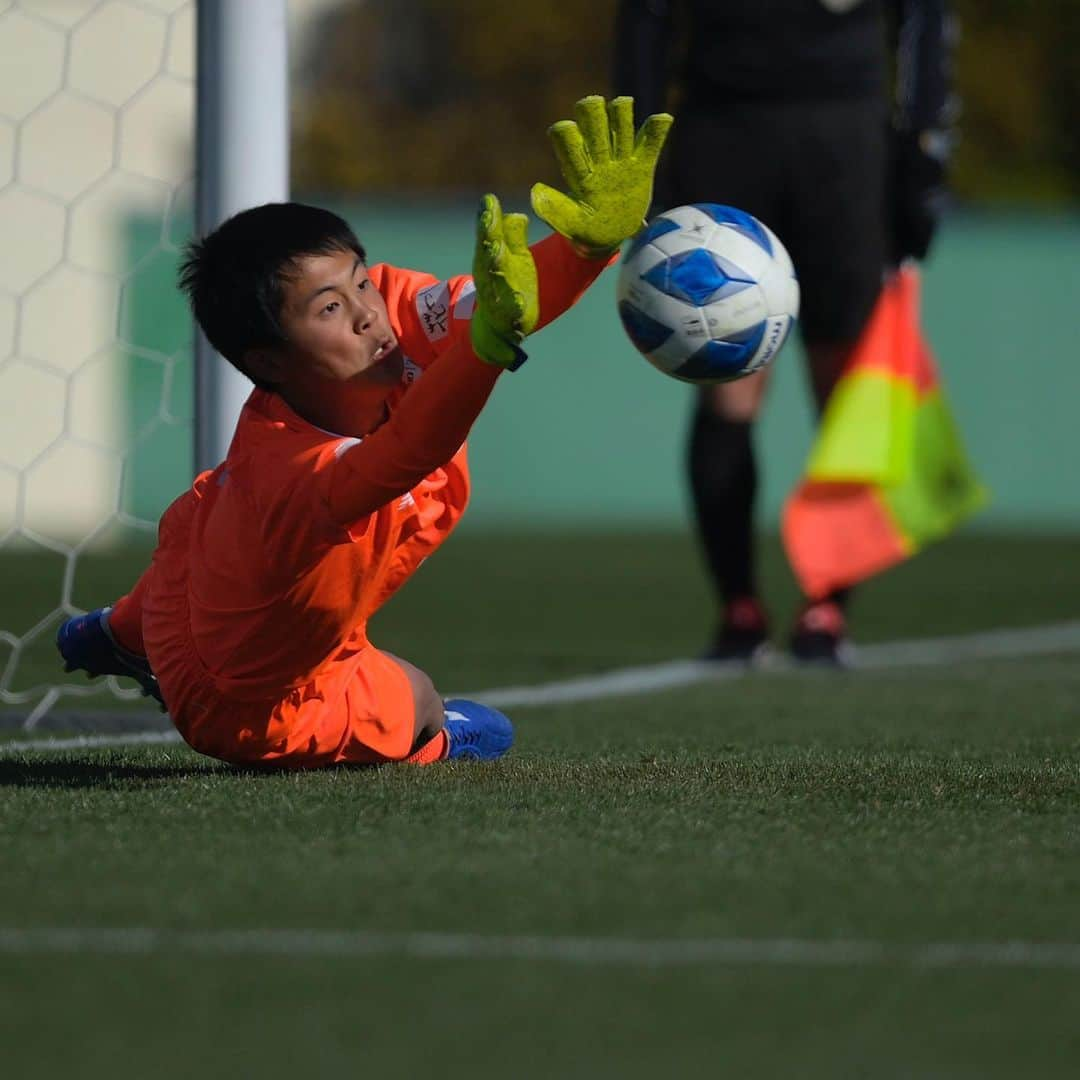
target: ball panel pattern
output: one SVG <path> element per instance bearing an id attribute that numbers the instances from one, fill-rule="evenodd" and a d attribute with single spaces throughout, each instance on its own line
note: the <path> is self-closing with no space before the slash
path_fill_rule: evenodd
<path id="1" fill-rule="evenodd" d="M 617 287 L 620 319 L 633 344 L 655 367 L 669 375 L 690 382 L 717 382 L 742 377 L 770 362 L 785 341 L 798 310 L 798 286 L 789 256 L 773 232 L 746 212 L 717 204 L 704 203 L 670 209 L 655 219 L 632 241 L 623 257 Z"/>

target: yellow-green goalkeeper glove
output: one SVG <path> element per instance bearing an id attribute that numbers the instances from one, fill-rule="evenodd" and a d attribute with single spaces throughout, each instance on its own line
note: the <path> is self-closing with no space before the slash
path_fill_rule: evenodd
<path id="1" fill-rule="evenodd" d="M 600 257 L 610 253 L 641 228 L 651 200 L 657 161 L 673 119 L 667 112 L 648 116 L 635 138 L 632 97 L 617 97 L 605 105 L 604 98 L 594 95 L 579 100 L 575 106 L 576 121 L 559 121 L 548 130 L 568 191 L 567 195 L 539 182 L 532 187 L 531 200 L 535 213 L 586 255 Z"/>
<path id="2" fill-rule="evenodd" d="M 473 276 L 477 297 L 470 327 L 472 346 L 477 356 L 489 363 L 515 370 L 525 361 L 525 355 L 519 344 L 535 329 L 539 316 L 539 291 L 536 267 L 527 242 L 527 217 L 523 214 L 509 214 L 504 217 L 498 200 L 492 193 L 482 197 L 477 226 L 477 239 L 473 264 Z"/>

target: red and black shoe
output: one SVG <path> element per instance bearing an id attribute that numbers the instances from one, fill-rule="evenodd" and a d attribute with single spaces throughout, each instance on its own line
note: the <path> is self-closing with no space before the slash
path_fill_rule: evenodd
<path id="1" fill-rule="evenodd" d="M 737 661 L 749 663 L 762 659 L 768 650 L 769 634 L 768 620 L 763 607 L 757 597 L 748 596 L 734 598 L 725 606 L 721 623 L 713 640 L 701 659 L 712 661 Z"/>
<path id="2" fill-rule="evenodd" d="M 795 660 L 804 663 L 843 668 L 851 665 L 851 647 L 846 635 L 846 620 L 843 608 L 835 599 L 825 599 L 809 603 L 804 607 L 797 620 L 790 639 L 790 651 Z"/>

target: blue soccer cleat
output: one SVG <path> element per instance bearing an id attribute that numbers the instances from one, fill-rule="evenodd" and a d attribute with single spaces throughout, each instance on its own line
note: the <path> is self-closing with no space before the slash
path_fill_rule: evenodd
<path id="1" fill-rule="evenodd" d="M 444 728 L 448 738 L 447 759 L 493 760 L 501 757 L 509 750 L 513 742 L 513 728 L 509 719 L 497 710 L 475 702 L 463 699 L 451 699 L 444 703 L 446 718 Z"/>
<path id="2" fill-rule="evenodd" d="M 108 626 L 109 606 L 66 620 L 59 628 L 56 640 L 57 647 L 63 659 L 65 672 L 85 671 L 88 677 L 107 675 L 121 675 L 135 679 L 141 686 L 143 695 L 155 698 L 161 706 L 165 707 L 158 682 L 146 658 L 133 653 L 118 644 Z"/>

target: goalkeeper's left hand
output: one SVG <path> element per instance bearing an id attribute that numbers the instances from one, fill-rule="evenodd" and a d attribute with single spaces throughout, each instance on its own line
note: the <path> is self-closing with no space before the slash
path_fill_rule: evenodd
<path id="1" fill-rule="evenodd" d="M 482 197 L 477 223 L 477 234 L 473 265 L 473 275 L 477 298 L 470 326 L 471 341 L 475 354 L 488 363 L 514 370 L 524 362 L 525 355 L 519 348 L 525 337 L 534 330 L 539 318 L 539 292 L 537 270 L 527 241 L 527 217 L 523 214 L 503 214 L 498 200 L 492 193 Z"/>
<path id="2" fill-rule="evenodd" d="M 559 121 L 548 130 L 568 190 L 565 194 L 539 182 L 532 187 L 531 200 L 534 212 L 587 256 L 601 257 L 609 254 L 641 228 L 652 199 L 652 188 L 658 158 L 673 119 L 667 112 L 648 116 L 635 138 L 632 97 L 617 97 L 605 105 L 604 98 L 594 95 L 579 100 L 575 106 L 576 121 Z"/>

